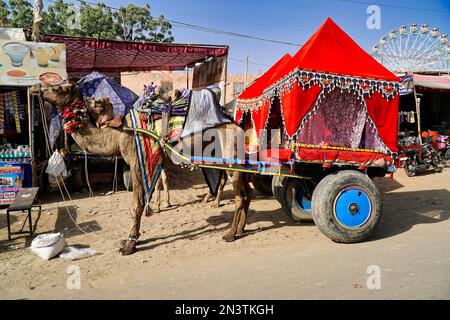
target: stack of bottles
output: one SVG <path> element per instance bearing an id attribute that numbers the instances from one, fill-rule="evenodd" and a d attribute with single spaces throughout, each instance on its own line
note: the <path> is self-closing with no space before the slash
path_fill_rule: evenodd
<path id="1" fill-rule="evenodd" d="M 7 161 L 12 162 L 27 163 L 31 157 L 31 154 L 29 146 L 18 146 L 17 148 L 13 148 L 9 146 L 7 147 L 3 147 L 0 151 L 0 161 Z"/>

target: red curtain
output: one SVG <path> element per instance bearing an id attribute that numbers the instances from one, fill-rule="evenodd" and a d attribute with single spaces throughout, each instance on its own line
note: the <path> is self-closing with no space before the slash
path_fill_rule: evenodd
<path id="1" fill-rule="evenodd" d="M 270 101 L 266 101 L 258 110 L 252 112 L 251 114 L 255 128 L 257 133 L 258 139 L 261 137 L 262 131 L 264 129 L 269 113 Z"/>
<path id="2" fill-rule="evenodd" d="M 234 121 L 237 123 L 238 123 L 242 120 L 243 116 L 243 112 L 242 109 L 238 108 L 237 107 L 235 113 L 234 117 Z"/>
<path id="3" fill-rule="evenodd" d="M 393 99 L 387 101 L 381 93 L 376 92 L 371 95 L 371 97 L 365 97 L 365 101 L 367 106 L 369 116 L 371 117 L 375 124 L 382 140 L 392 152 L 397 152 L 397 137 L 398 115 L 399 95 L 395 95 Z"/>
<path id="4" fill-rule="evenodd" d="M 287 134 L 291 137 L 293 136 L 299 127 L 302 120 L 307 113 L 311 110 L 315 103 L 318 97 L 322 90 L 322 88 L 317 84 L 312 85 L 310 88 L 303 90 L 304 89 L 295 82 L 290 91 L 286 91 L 284 95 L 282 95 L 281 100 L 282 109 L 285 126 L 285 130 Z"/>

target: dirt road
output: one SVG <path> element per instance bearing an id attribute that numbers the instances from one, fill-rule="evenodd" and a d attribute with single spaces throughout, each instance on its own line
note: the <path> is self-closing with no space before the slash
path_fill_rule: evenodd
<path id="1" fill-rule="evenodd" d="M 142 235 L 138 253 L 124 258 L 117 253 L 117 242 L 126 236 L 130 226 L 129 213 L 130 193 L 124 191 L 108 196 L 97 195 L 89 200 L 85 194 L 75 195 L 71 210 L 80 226 L 90 232 L 83 234 L 77 230 L 69 218 L 62 202 L 54 202 L 57 196 L 49 197 L 37 222 L 37 233 L 64 231 L 69 245 L 89 246 L 99 252 L 96 256 L 76 261 L 66 261 L 60 258 L 45 261 L 32 254 L 28 248 L 30 240 L 20 239 L 11 242 L 7 241 L 5 212 L 0 212 L 0 298 L 15 299 L 29 298 L 59 299 L 63 298 L 174 299 L 371 299 L 416 299 L 450 299 L 450 170 L 408 178 L 400 171 L 392 181 L 388 178 L 377 179 L 377 183 L 384 192 L 384 209 L 381 223 L 371 239 L 361 244 L 343 245 L 334 243 L 320 233 L 313 224 L 296 224 L 288 219 L 276 201 L 258 196 L 252 204 L 247 234 L 232 244 L 220 240 L 230 222 L 234 206 L 230 184 L 226 188 L 224 205 L 216 209 L 200 204 L 199 200 L 207 191 L 200 174 L 177 170 L 172 176 L 172 201 L 175 206 L 151 217 L 143 218 Z M 68 267 L 74 265 L 80 270 L 81 289 L 68 290 L 67 285 Z M 19 215 L 14 222 L 16 228 L 24 217 Z"/>

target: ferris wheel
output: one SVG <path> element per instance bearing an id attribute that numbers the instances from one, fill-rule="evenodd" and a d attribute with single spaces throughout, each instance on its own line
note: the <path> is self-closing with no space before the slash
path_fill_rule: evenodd
<path id="1" fill-rule="evenodd" d="M 427 23 L 420 26 L 416 24 L 411 24 L 409 28 L 404 24 L 397 30 L 390 31 L 388 35 L 381 38 L 378 44 L 372 48 L 372 56 L 387 68 L 392 71 L 401 73 L 419 71 L 450 71 L 450 47 L 447 35 L 440 32 L 438 28 L 431 28 Z"/>

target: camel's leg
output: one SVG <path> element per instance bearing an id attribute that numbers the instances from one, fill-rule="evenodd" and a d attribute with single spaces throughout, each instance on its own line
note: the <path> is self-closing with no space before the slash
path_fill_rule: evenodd
<path id="1" fill-rule="evenodd" d="M 246 195 L 244 198 L 244 209 L 242 214 L 241 214 L 237 229 L 237 235 L 243 234 L 246 223 L 247 218 L 250 205 L 254 193 L 252 188 L 249 183 L 249 175 L 247 174 L 243 174 L 243 184 L 245 189 L 245 193 Z"/>
<path id="2" fill-rule="evenodd" d="M 238 224 L 244 211 L 245 205 L 246 204 L 244 199 L 246 195 L 245 192 L 243 177 L 242 173 L 236 171 L 231 174 L 232 183 L 235 195 L 235 211 L 230 229 L 227 233 L 223 238 L 226 242 L 234 241 L 237 233 L 238 228 Z"/>
<path id="3" fill-rule="evenodd" d="M 144 190 L 143 189 L 140 171 L 139 165 L 140 164 L 136 163 L 130 167 L 130 172 L 132 176 L 133 186 L 133 194 L 131 211 L 132 221 L 132 226 L 129 235 L 128 239 L 121 242 L 121 247 L 120 252 L 124 255 L 128 255 L 132 254 L 136 252 L 136 248 L 137 240 L 140 234 L 139 232 L 140 228 L 142 214 L 144 210 L 145 204 Z"/>
<path id="4" fill-rule="evenodd" d="M 157 181 L 155 185 L 154 192 L 154 196 L 152 212 L 155 213 L 159 213 L 161 210 L 161 200 L 160 193 L 162 182 L 161 176 Z"/>
<path id="5" fill-rule="evenodd" d="M 218 190 L 217 195 L 212 205 L 212 208 L 217 208 L 220 206 L 220 202 L 222 198 L 223 191 L 227 181 L 227 174 L 225 170 L 221 170 L 220 178 L 220 182 Z"/>
<path id="6" fill-rule="evenodd" d="M 211 191 L 210 191 L 208 187 L 208 192 L 204 199 L 202 200 L 202 204 L 204 204 L 209 203 L 207 202 L 211 199 L 212 195 Z"/>
<path id="7" fill-rule="evenodd" d="M 168 176 L 166 173 L 165 169 L 164 168 L 161 172 L 161 176 L 162 184 L 165 196 L 165 202 L 163 203 L 163 207 L 171 207 L 170 198 L 169 185 L 169 181 Z"/>

